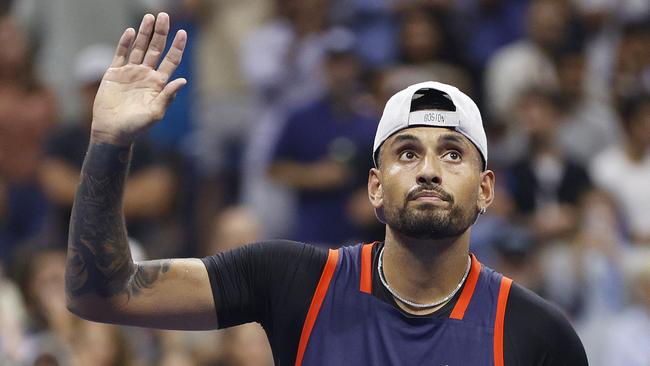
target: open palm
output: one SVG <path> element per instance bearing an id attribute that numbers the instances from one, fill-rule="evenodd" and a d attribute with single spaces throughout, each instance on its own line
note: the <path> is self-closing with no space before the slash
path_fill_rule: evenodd
<path id="1" fill-rule="evenodd" d="M 144 16 L 136 38 L 135 29 L 128 28 L 121 37 L 110 67 L 106 72 L 102 80 L 94 102 L 92 130 L 93 136 L 121 145 L 128 145 L 145 129 L 163 117 L 166 109 L 176 93 L 187 81 L 181 78 L 168 82 L 171 76 L 180 62 L 187 38 L 186 33 L 182 30 L 177 33 L 167 54 L 158 66 L 160 59 L 164 50 L 169 30 L 169 16 L 161 12 L 155 19 L 150 13 Z"/>

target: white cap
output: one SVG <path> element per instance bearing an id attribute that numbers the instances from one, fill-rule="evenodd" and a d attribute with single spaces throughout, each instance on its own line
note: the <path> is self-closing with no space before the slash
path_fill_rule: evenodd
<path id="1" fill-rule="evenodd" d="M 406 128 L 418 126 L 446 127 L 453 129 L 466 137 L 476 146 L 483 158 L 484 168 L 486 168 L 488 159 L 487 140 L 479 110 L 472 99 L 455 87 L 438 82 L 428 81 L 409 86 L 393 95 L 387 102 L 376 132 L 373 149 L 373 160 L 377 158 L 377 153 L 383 142 L 395 133 Z M 456 111 L 438 110 L 423 110 L 411 112 L 411 105 L 414 95 L 422 89 L 433 89 L 441 92 L 450 99 Z"/>
<path id="2" fill-rule="evenodd" d="M 95 44 L 85 48 L 77 54 L 75 62 L 75 71 L 74 75 L 76 80 L 79 84 L 88 84 L 97 82 L 101 80 L 104 74 L 111 64 L 114 53 L 114 47 L 102 44 Z"/>

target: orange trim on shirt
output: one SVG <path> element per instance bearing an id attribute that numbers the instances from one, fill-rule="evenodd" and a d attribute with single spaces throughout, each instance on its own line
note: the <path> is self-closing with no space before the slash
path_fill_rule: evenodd
<path id="1" fill-rule="evenodd" d="M 328 258 L 313 296 L 303 327 L 299 343 L 295 364 L 296 366 L 300 366 L 314 325 L 325 297 L 338 262 L 339 252 L 338 250 L 329 249 Z"/>
<path id="2" fill-rule="evenodd" d="M 481 263 L 477 260 L 473 254 L 471 256 L 471 266 L 466 282 L 459 298 L 451 313 L 450 318 L 453 319 L 462 320 L 473 295 L 481 270 Z"/>
<path id="3" fill-rule="evenodd" d="M 368 294 L 372 294 L 372 250 L 375 243 L 367 244 L 362 245 L 361 254 L 360 281 L 360 291 Z"/>
<path id="4" fill-rule="evenodd" d="M 501 281 L 497 304 L 496 317 L 495 317 L 493 346 L 494 354 L 494 366 L 504 366 L 503 342 L 505 313 L 508 297 L 512 282 L 512 280 L 504 276 Z"/>

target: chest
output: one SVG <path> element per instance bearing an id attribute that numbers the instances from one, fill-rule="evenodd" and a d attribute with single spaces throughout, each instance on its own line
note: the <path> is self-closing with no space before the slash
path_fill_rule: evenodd
<path id="1" fill-rule="evenodd" d="M 361 255 L 346 253 L 347 249 L 341 249 L 341 257 L 330 281 L 328 289 L 322 298 L 305 350 L 302 365 L 454 365 L 495 365 L 495 349 L 498 353 L 500 348 L 495 348 L 495 340 L 501 342 L 496 328 L 501 277 L 492 272 L 481 270 L 479 263 L 474 260 L 468 279 L 451 316 L 439 316 L 415 317 L 406 315 L 391 305 L 375 297 L 369 292 L 360 291 L 361 273 L 368 269 L 361 265 Z"/>

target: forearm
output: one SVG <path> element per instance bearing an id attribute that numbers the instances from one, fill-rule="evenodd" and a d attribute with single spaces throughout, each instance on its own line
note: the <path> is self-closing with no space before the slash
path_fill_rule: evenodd
<path id="1" fill-rule="evenodd" d="M 81 181 L 76 194 L 71 216 L 68 243 L 68 255 L 66 267 L 66 292 L 69 305 L 73 311 L 78 303 L 81 297 L 94 297 L 109 298 L 123 293 L 128 295 L 127 283 L 136 269 L 130 253 L 122 208 L 123 193 L 131 152 L 129 147 L 121 147 L 91 140 L 81 173 Z"/>
<path id="2" fill-rule="evenodd" d="M 171 173 L 167 168 L 161 166 L 149 167 L 137 174 L 130 175 L 125 187 L 124 200 L 124 213 L 127 220 L 133 219 L 159 217 L 170 210 L 174 202 L 175 185 L 174 178 Z"/>
<path id="3" fill-rule="evenodd" d="M 296 189 L 313 189 L 318 183 L 310 173 L 309 175 L 309 168 L 308 164 L 304 164 L 288 162 L 277 162 L 272 165 L 269 170 L 269 174 L 272 179 L 277 182 Z"/>
<path id="4" fill-rule="evenodd" d="M 343 186 L 347 179 L 345 169 L 333 162 L 323 161 L 312 163 L 306 163 L 287 161 L 280 161 L 271 165 L 269 172 L 270 177 L 277 182 L 299 190 L 322 191 L 337 188 Z"/>
<path id="5" fill-rule="evenodd" d="M 48 158 L 42 164 L 40 170 L 40 181 L 47 196 L 50 201 L 58 205 L 65 206 L 69 206 L 73 203 L 80 175 L 79 169 L 71 166 L 65 162 L 56 158 Z"/>

